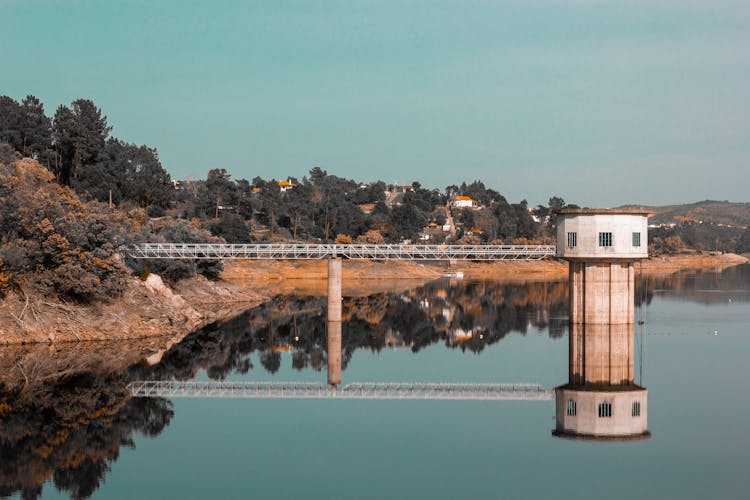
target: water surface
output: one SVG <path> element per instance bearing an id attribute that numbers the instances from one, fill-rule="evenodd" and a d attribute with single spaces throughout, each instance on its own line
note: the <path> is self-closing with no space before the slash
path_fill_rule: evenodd
<path id="1" fill-rule="evenodd" d="M 29 373 L 55 383 L 29 383 L 26 395 L 4 393 L 0 451 L 0 493 L 12 496 L 138 498 L 274 497 L 355 498 L 410 497 L 453 498 L 604 497 L 745 498 L 749 490 L 750 402 L 746 399 L 750 345 L 750 265 L 721 272 L 684 273 L 670 278 L 641 280 L 637 294 L 637 318 L 646 321 L 635 333 L 644 353 L 637 380 L 649 390 L 649 440 L 633 442 L 582 442 L 553 438 L 555 407 L 551 401 L 425 401 L 132 399 L 124 388 L 130 379 L 303 380 L 326 382 L 325 298 L 280 297 L 223 325 L 214 325 L 185 339 L 152 368 L 121 359 L 123 369 L 112 370 L 92 360 L 85 369 L 54 379 L 76 353 L 55 352 L 51 364 L 49 353 L 4 351 L 3 362 L 24 359 Z M 388 381 L 535 382 L 549 388 L 568 382 L 567 287 L 565 283 L 509 285 L 439 281 L 407 292 L 345 299 L 343 334 L 343 381 Z M 90 348 L 102 359 L 118 360 L 118 349 Z"/>

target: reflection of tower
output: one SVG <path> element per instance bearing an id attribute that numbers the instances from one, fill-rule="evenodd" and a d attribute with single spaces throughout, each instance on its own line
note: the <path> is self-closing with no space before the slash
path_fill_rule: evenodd
<path id="1" fill-rule="evenodd" d="M 328 383 L 333 386 L 338 386 L 341 382 L 342 356 L 342 326 L 341 322 L 342 316 L 342 261 L 335 257 L 331 257 L 328 263 L 328 296 L 327 319 L 327 350 L 328 372 Z"/>
<path id="2" fill-rule="evenodd" d="M 563 437 L 589 439 L 640 439 L 650 436 L 647 427 L 647 390 L 634 383 L 634 312 L 635 280 L 634 263 L 647 257 L 647 213 L 639 210 L 595 209 L 564 209 L 558 212 L 557 239 L 557 256 L 569 261 L 570 298 L 569 329 L 569 380 L 567 385 L 556 388 L 556 429 L 553 434 Z"/>

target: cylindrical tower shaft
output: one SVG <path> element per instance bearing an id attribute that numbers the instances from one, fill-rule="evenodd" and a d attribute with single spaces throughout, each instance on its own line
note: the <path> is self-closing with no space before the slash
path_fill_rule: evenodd
<path id="1" fill-rule="evenodd" d="M 593 384 L 598 385 L 625 385 L 634 383 L 635 369 L 634 324 L 581 324 L 571 323 L 569 334 L 569 383 L 575 385 Z"/>
<path id="2" fill-rule="evenodd" d="M 635 280 L 634 263 L 630 261 L 609 262 L 603 261 L 571 261 L 569 265 L 570 309 L 570 322 L 576 324 L 629 324 L 634 323 L 634 312 Z"/>

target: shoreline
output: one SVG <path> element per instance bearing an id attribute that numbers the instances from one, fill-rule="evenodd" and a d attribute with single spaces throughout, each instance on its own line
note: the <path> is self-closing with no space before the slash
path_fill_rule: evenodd
<path id="1" fill-rule="evenodd" d="M 449 273 L 462 272 L 465 280 L 494 281 L 508 283 L 566 280 L 568 275 L 568 262 L 554 258 L 539 260 L 513 260 L 488 263 L 460 261 L 451 265 L 444 263 L 422 263 L 411 261 L 368 261 L 346 260 L 343 266 L 344 288 L 348 282 L 359 282 L 377 288 L 379 282 L 388 281 L 411 280 L 416 281 L 438 279 Z M 230 261 L 225 264 L 225 269 L 221 276 L 222 280 L 240 286 L 252 285 L 254 289 L 263 289 L 275 286 L 288 289 L 299 286 L 304 289 L 303 282 L 325 280 L 327 276 L 326 260 L 292 261 L 277 260 L 273 261 Z M 670 274 L 683 270 L 720 270 L 750 262 L 749 258 L 733 254 L 705 255 L 700 253 L 652 257 L 638 264 L 639 271 L 646 275 Z"/>
<path id="2" fill-rule="evenodd" d="M 226 321 L 269 300 L 275 295 L 295 295 L 322 296 L 327 293 L 327 262 L 321 261 L 241 261 L 227 262 L 220 280 L 213 282 L 201 277 L 185 280 L 169 288 L 154 274 L 143 282 L 134 277 L 123 296 L 111 301 L 90 305 L 71 304 L 39 296 L 10 294 L 0 302 L 0 345 L 50 345 L 91 341 L 142 341 L 148 354 L 143 357 L 149 363 L 158 361 L 164 352 L 190 334 L 211 323 Z M 386 262 L 348 261 L 344 266 L 344 295 L 354 297 L 371 295 L 375 293 L 399 293 L 443 277 L 445 273 L 462 272 L 466 281 L 491 281 L 512 284 L 528 282 L 567 280 L 568 264 L 555 258 L 537 261 L 505 261 L 492 263 L 424 264 L 415 262 L 395 261 Z M 748 258 L 734 254 L 706 255 L 692 254 L 654 257 L 640 264 L 639 274 L 647 276 L 665 276 L 686 270 L 720 270 L 750 262 Z"/>

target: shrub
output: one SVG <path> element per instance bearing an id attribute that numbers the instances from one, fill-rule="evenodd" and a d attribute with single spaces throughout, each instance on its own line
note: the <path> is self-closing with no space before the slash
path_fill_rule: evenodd
<path id="1" fill-rule="evenodd" d="M 4 273 L 25 278 L 24 282 L 46 294 L 56 294 L 85 302 L 116 295 L 123 290 L 126 270 L 119 261 L 116 250 L 129 230 L 128 221 L 119 214 L 110 213 L 105 205 L 96 202 L 84 203 L 70 189 L 59 186 L 52 175 L 33 159 L 14 160 L 0 164 L 0 232 L 3 236 L 0 245 L 0 257 L 4 264 Z"/>
<path id="2" fill-rule="evenodd" d="M 338 234 L 335 239 L 335 244 L 351 244 L 353 240 L 352 240 L 351 236 L 350 236 L 346 234 Z"/>

